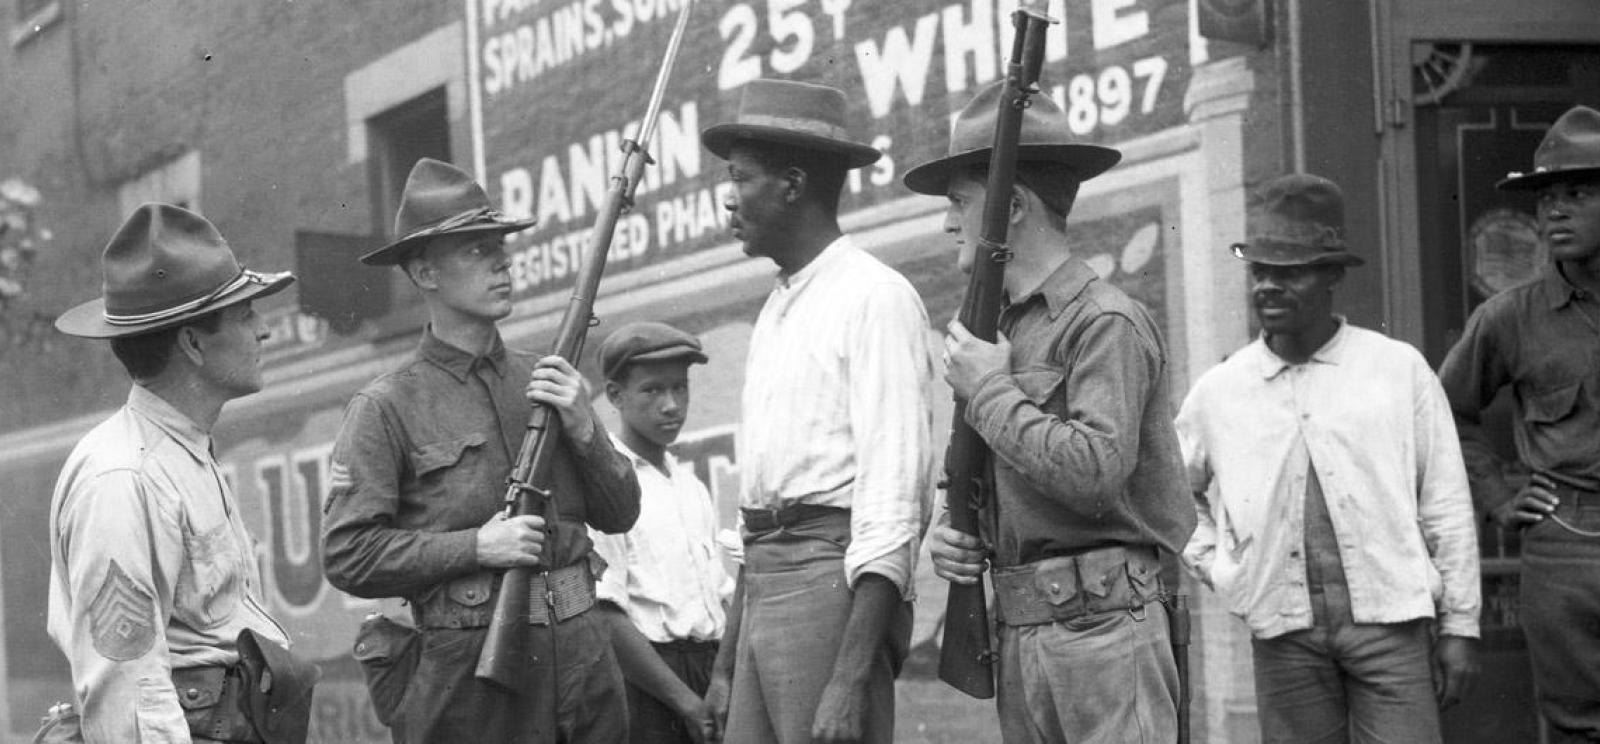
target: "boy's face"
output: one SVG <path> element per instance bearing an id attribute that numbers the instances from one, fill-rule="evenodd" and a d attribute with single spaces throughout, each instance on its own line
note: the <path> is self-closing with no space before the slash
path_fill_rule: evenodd
<path id="1" fill-rule="evenodd" d="M 677 440 L 685 421 L 690 399 L 688 376 L 689 362 L 682 360 L 663 360 L 630 364 L 624 371 L 621 379 L 607 381 L 606 390 L 608 398 L 618 411 L 625 426 L 651 442 L 664 447 Z"/>

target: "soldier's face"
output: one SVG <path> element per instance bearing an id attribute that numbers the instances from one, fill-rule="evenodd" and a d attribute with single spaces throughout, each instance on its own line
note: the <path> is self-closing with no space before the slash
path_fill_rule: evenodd
<path id="1" fill-rule="evenodd" d="M 244 302 L 218 310 L 219 324 L 215 333 L 208 332 L 197 326 L 186 326 L 182 333 L 195 333 L 195 341 L 201 353 L 199 371 L 202 380 L 231 398 L 245 396 L 261 390 L 263 386 L 260 353 L 262 344 L 270 335 L 264 321 L 254 310 L 251 302 Z"/>
<path id="2" fill-rule="evenodd" d="M 1564 261 L 1600 263 L 1600 180 L 1553 183 L 1540 189 L 1536 198 L 1540 233 L 1547 246 L 1552 260 Z"/>
<path id="3" fill-rule="evenodd" d="M 947 190 L 948 205 L 943 225 L 943 230 L 955 240 L 958 250 L 958 266 L 963 273 L 970 273 L 973 269 L 977 247 L 982 228 L 982 214 L 986 192 L 985 185 L 969 173 L 963 172 L 952 175 Z"/>
<path id="4" fill-rule="evenodd" d="M 690 399 L 687 362 L 679 360 L 664 360 L 653 362 L 642 362 L 630 365 L 622 381 L 607 381 L 607 396 L 618 411 L 625 426 L 651 442 L 664 447 L 677 439 L 685 422 Z"/>
<path id="5" fill-rule="evenodd" d="M 411 267 L 415 281 L 435 299 L 436 306 L 441 310 L 492 322 L 508 316 L 513 308 L 509 258 L 505 250 L 503 234 L 479 234 L 451 235 L 435 238 L 426 248 L 417 266 Z"/>

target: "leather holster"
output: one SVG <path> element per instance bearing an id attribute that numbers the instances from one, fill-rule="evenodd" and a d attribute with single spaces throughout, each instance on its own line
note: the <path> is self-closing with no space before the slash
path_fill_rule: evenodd
<path id="1" fill-rule="evenodd" d="M 244 688 L 242 706 L 260 738 L 267 744 L 304 744 L 307 738 L 314 686 L 322 674 L 317 665 L 299 660 L 287 649 L 245 628 L 238 636 L 238 648 Z"/>

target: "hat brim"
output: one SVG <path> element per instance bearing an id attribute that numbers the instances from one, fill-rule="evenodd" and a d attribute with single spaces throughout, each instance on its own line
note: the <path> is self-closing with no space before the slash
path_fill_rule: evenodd
<path id="1" fill-rule="evenodd" d="M 266 297 L 281 291 L 296 280 L 290 272 L 271 273 L 259 273 L 265 282 L 250 282 L 233 292 L 223 295 L 208 303 L 183 314 L 146 323 L 129 325 L 108 323 L 106 319 L 104 297 L 88 301 L 68 310 L 56 319 L 55 326 L 62 333 L 83 338 L 106 339 L 133 336 L 178 326 L 217 310 L 247 301 Z"/>
<path id="2" fill-rule="evenodd" d="M 714 125 L 702 131 L 701 142 L 704 147 L 718 157 L 727 160 L 734 145 L 743 140 L 781 144 L 803 149 L 839 154 L 843 156 L 849 169 L 861 168 L 876 162 L 882 157 L 882 153 L 869 145 L 774 127 L 761 125 L 729 123 Z"/>
<path id="3" fill-rule="evenodd" d="M 489 232 L 507 234 L 521 231 L 534 226 L 538 222 L 534 217 L 522 220 L 498 221 L 473 223 L 443 230 L 432 231 L 426 230 L 415 233 L 363 255 L 359 259 L 360 263 L 370 266 L 392 266 L 403 262 L 413 250 L 432 238 L 449 235 Z"/>
<path id="4" fill-rule="evenodd" d="M 1018 162 L 1055 164 L 1066 168 L 1075 179 L 1081 182 L 1098 176 L 1117 164 L 1121 158 L 1121 153 L 1114 149 L 1089 144 L 1019 145 Z M 913 192 L 935 196 L 945 196 L 948 192 L 949 180 L 957 171 L 976 165 L 988 165 L 993 147 L 984 147 L 922 164 L 907 170 L 901 181 Z"/>
<path id="5" fill-rule="evenodd" d="M 1577 179 L 1583 180 L 1600 179 L 1600 167 L 1578 167 L 1554 170 L 1538 171 L 1531 173 L 1510 175 L 1495 184 L 1496 189 L 1507 191 L 1529 191 L 1539 189 L 1549 184 Z"/>
<path id="6" fill-rule="evenodd" d="M 1363 265 L 1366 261 L 1346 250 L 1322 250 L 1316 253 L 1309 253 L 1298 255 L 1289 255 L 1261 252 L 1258 247 L 1248 243 L 1233 243 L 1229 249 L 1236 258 L 1251 263 L 1283 267 L 1334 264 L 1352 267 Z M 1288 246 L 1292 249 L 1307 250 L 1300 246 Z"/>

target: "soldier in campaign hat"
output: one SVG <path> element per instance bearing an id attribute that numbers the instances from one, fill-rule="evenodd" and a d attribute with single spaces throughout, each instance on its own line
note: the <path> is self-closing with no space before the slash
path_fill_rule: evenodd
<path id="1" fill-rule="evenodd" d="M 1537 279 L 1489 298 L 1473 312 L 1461 337 L 1439 370 L 1457 419 L 1477 501 L 1490 519 L 1505 528 L 1522 530 L 1520 624 L 1526 635 L 1540 707 L 1558 742 L 1600 741 L 1600 664 L 1574 661 L 1600 658 L 1600 270 L 1600 110 L 1575 105 L 1553 124 L 1535 152 L 1533 171 L 1510 174 L 1497 185 L 1507 191 L 1534 192 L 1537 223 L 1551 260 Z M 1483 410 L 1507 387 L 1515 410 L 1512 425 L 1518 460 L 1528 473 L 1527 480 L 1513 487 L 1486 436 Z"/>
<path id="2" fill-rule="evenodd" d="M 70 663 L 83 741 L 305 741 L 312 678 L 283 675 L 281 691 L 292 691 L 292 709 L 279 710 L 272 721 L 250 715 L 253 684 L 241 684 L 243 647 L 290 643 L 282 627 L 266 611 L 256 553 L 236 499 L 214 456 L 210 433 L 227 401 L 257 392 L 263 385 L 260 352 L 269 332 L 252 303 L 282 290 L 295 280 L 289 273 L 262 273 L 242 268 L 216 228 L 202 216 L 171 204 L 144 204 L 129 216 L 104 249 L 102 296 L 71 309 L 55 321 L 58 330 L 77 337 L 106 340 L 134 382 L 125 405 L 79 440 L 63 468 L 51 502 L 48 631 Z"/>
<path id="3" fill-rule="evenodd" d="M 620 415 L 621 425 L 612 442 L 632 462 L 641 490 L 641 514 L 633 529 L 621 535 L 592 534 L 596 549 L 609 565 L 597 588 L 601 613 L 611 621 L 613 642 L 628 682 L 630 740 L 642 744 L 690 744 L 710 735 L 702 701 L 726 622 L 724 604 L 733 590 L 717 540 L 717 506 L 690 463 L 681 462 L 667 449 L 682 433 L 691 406 L 689 366 L 709 361 L 697 337 L 663 322 L 634 322 L 618 328 L 606 337 L 598 349 L 606 397 Z"/>
<path id="4" fill-rule="evenodd" d="M 702 144 L 726 161 L 733 187 L 726 203 L 731 230 L 748 255 L 770 259 L 778 268 L 776 282 L 752 330 L 742 400 L 745 413 L 737 444 L 745 560 L 706 703 L 725 724 L 724 739 L 738 742 L 891 741 L 894 721 L 893 680 L 909 642 L 912 577 L 931 479 L 931 369 L 925 309 L 906 278 L 857 246 L 838 226 L 838 203 L 848 170 L 872 164 L 881 154 L 848 135 L 844 92 L 829 86 L 761 79 L 745 85 L 735 120 L 703 130 Z"/>
<path id="5" fill-rule="evenodd" d="M 1023 113 L 1014 191 L 1005 197 L 1011 202 L 1004 306 L 997 343 L 986 343 L 953 319 L 945 339 L 946 379 L 965 404 L 967 421 L 995 453 L 988 475 L 994 507 L 984 513 L 981 538 L 952 529 L 945 511 L 928 539 L 937 575 L 956 583 L 976 583 L 986 563 L 992 566 L 999 625 L 997 704 L 1005 742 L 1172 742 L 1177 736 L 1178 677 L 1159 580 L 1160 551 L 1180 551 L 1195 522 L 1186 497 L 1168 397 L 1169 356 L 1160 330 L 1146 308 L 1100 277 L 1070 249 L 1064 227 L 1081 183 L 1118 163 L 1120 152 L 1073 140 L 1065 114 L 1046 96 L 1035 96 Z M 911 169 L 903 177 L 908 189 L 948 199 L 944 229 L 957 244 L 961 270 L 971 271 L 977 258 L 987 192 L 988 166 L 1004 82 L 983 88 L 954 120 L 947 155 Z"/>
<path id="6" fill-rule="evenodd" d="M 335 443 L 323 535 L 324 570 L 332 585 L 360 597 L 397 597 L 409 600 L 421 647 L 410 675 L 368 675 L 376 708 L 398 741 L 611 742 L 626 739 L 625 689 L 604 622 L 593 611 L 597 570 L 587 526 L 612 534 L 631 528 L 639 512 L 639 491 L 630 462 L 617 451 L 591 408 L 588 388 L 569 360 L 511 350 L 503 342 L 496 324 L 514 309 L 505 236 L 534 224 L 500 214 L 469 175 L 449 163 L 424 158 L 410 172 L 396 219 L 395 241 L 361 258 L 367 265 L 400 267 L 422 295 L 430 319 L 416 350 L 399 368 L 372 381 L 350 401 Z M 530 603 L 522 688 L 509 691 L 473 675 L 495 604 L 501 570 L 515 566 L 537 567 L 530 593 L 547 601 Z M 558 413 L 563 436 L 556 440 L 549 517 L 504 515 L 502 497 L 535 402 L 549 405 Z M 358 658 L 376 669 L 391 663 L 384 643 L 357 643 Z"/>
<path id="7" fill-rule="evenodd" d="M 1333 294 L 1348 268 L 1364 263 L 1345 243 L 1343 194 L 1335 184 L 1318 176 L 1290 173 L 1261 186 L 1247 241 L 1232 245 L 1233 255 L 1249 263 L 1251 298 L 1262 335 L 1201 376 L 1181 405 L 1177 425 L 1200 524 L 1185 552 L 1185 562 L 1250 627 L 1263 742 L 1350 741 L 1440 742 L 1439 710 L 1460 701 L 1476 678 L 1480 601 L 1477 537 L 1462 459 L 1442 387 L 1416 348 L 1351 324 L 1333 311 Z"/>

